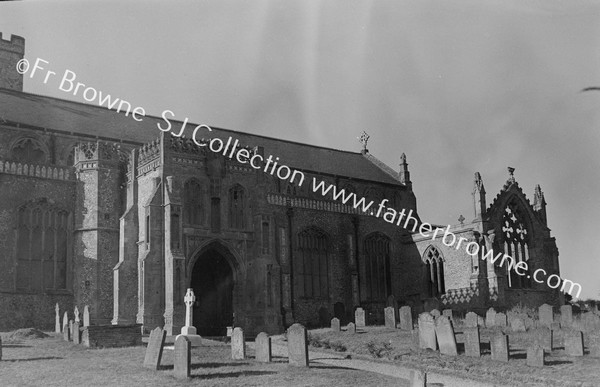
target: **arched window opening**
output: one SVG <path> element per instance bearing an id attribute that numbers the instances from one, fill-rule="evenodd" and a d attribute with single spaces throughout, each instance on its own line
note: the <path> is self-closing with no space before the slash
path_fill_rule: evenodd
<path id="1" fill-rule="evenodd" d="M 308 298 L 328 298 L 328 238 L 321 230 L 310 228 L 299 233 L 298 240 L 297 257 L 294 257 L 294 272 L 295 294 L 297 297 Z"/>
<path id="2" fill-rule="evenodd" d="M 245 210 L 246 202 L 245 193 L 244 189 L 239 184 L 230 189 L 229 194 L 229 227 L 236 229 L 245 229 Z"/>
<path id="3" fill-rule="evenodd" d="M 510 269 L 508 263 L 505 263 L 507 272 L 507 280 L 509 288 L 531 288 L 531 271 L 529 265 L 529 234 L 526 225 L 524 221 L 525 217 L 520 210 L 516 201 L 512 200 L 504 209 L 503 216 L 502 234 L 504 241 L 504 253 L 514 259 L 515 265 L 521 262 L 527 262 L 527 271 L 521 265 L 519 271 L 526 274 L 522 276 L 515 271 L 514 266 Z"/>
<path id="4" fill-rule="evenodd" d="M 424 281 L 426 282 L 427 294 L 428 297 L 438 297 L 441 295 L 445 294 L 445 285 L 444 274 L 443 257 L 437 248 L 431 245 L 425 252 L 423 258 L 425 266 L 425 275 Z"/>
<path id="5" fill-rule="evenodd" d="M 36 140 L 31 138 L 22 138 L 16 142 L 13 146 L 11 150 L 12 158 L 16 161 L 24 163 L 43 164 L 47 163 L 47 156 L 43 146 Z"/>
<path id="6" fill-rule="evenodd" d="M 365 259 L 366 289 L 367 301 L 378 301 L 376 302 L 386 301 L 387 296 L 391 294 L 390 250 L 390 242 L 389 238 L 381 234 L 373 234 L 365 239 L 364 245 Z"/>
<path id="7" fill-rule="evenodd" d="M 186 182 L 184 186 L 184 218 L 185 222 L 191 225 L 203 225 L 202 212 L 203 207 L 202 204 L 202 189 L 199 181 L 195 179 L 191 179 Z"/>

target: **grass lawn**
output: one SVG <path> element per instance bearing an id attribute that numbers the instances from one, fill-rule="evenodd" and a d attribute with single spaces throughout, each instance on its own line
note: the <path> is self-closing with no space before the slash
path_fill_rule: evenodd
<path id="1" fill-rule="evenodd" d="M 88 349 L 80 345 L 64 342 L 61 337 L 55 336 L 44 338 L 9 339 L 3 334 L 2 360 L 0 362 L 0 386 L 191 386 L 346 386 L 350 385 L 365 386 L 399 386 L 408 385 L 404 380 L 372 373 L 312 363 L 310 369 L 288 366 L 286 358 L 275 358 L 273 363 L 267 364 L 254 362 L 254 352 L 248 351 L 249 359 L 237 361 L 231 359 L 230 345 L 216 343 L 209 347 L 192 348 L 192 378 L 188 381 L 180 381 L 172 377 L 173 363 L 173 350 L 164 350 L 161 369 L 157 371 L 147 370 L 142 367 L 146 347 L 115 348 L 107 349 Z"/>
<path id="2" fill-rule="evenodd" d="M 518 386 L 538 386 L 542 387 L 557 386 L 563 387 L 600 386 L 600 359 L 587 355 L 583 357 L 570 357 L 565 353 L 561 334 L 557 335 L 556 349 L 546 356 L 544 368 L 534 368 L 526 365 L 526 349 L 533 341 L 532 335 L 528 332 L 509 333 L 510 358 L 508 363 L 492 361 L 490 356 L 489 339 L 493 332 L 493 329 L 481 329 L 482 358 L 470 358 L 461 353 L 464 349 L 464 343 L 460 328 L 457 328 L 458 357 L 448 356 L 430 350 L 422 351 L 413 349 L 414 336 L 409 332 L 397 330 L 393 331 L 382 327 L 365 327 L 353 335 L 343 332 L 334 333 L 329 329 L 316 329 L 309 332 L 310 341 L 322 345 L 317 349 L 331 351 L 335 348 L 342 353 L 356 354 L 393 362 L 404 366 L 449 374 L 486 382 L 500 381 Z M 331 349 L 324 349 L 323 344 Z"/>

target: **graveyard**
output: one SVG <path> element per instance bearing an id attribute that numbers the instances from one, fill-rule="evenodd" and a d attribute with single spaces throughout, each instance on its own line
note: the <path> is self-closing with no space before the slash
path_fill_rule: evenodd
<path id="1" fill-rule="evenodd" d="M 558 309 L 544 304 L 537 309 L 519 308 L 497 313 L 492 307 L 484 314 L 469 312 L 463 315 L 449 310 L 425 312 L 415 316 L 409 306 L 385 308 L 385 325 L 367 325 L 368 316 L 358 307 L 352 322 L 333 318 L 329 327 L 308 330 L 302 324 L 293 324 L 284 334 L 270 336 L 263 332 L 254 337 L 245 337 L 243 327 L 235 327 L 227 338 L 200 338 L 194 330 L 191 311 L 194 300 L 193 293 L 186 296 L 189 319 L 179 336 L 167 336 L 165 330 L 157 328 L 143 338 L 139 326 L 113 328 L 89 325 L 86 309 L 81 317 L 78 310 L 61 312 L 57 305 L 54 332 L 42 332 L 32 328 L 1 334 L 0 384 L 4 386 L 34 385 L 147 386 L 178 385 L 279 386 L 338 386 L 351 384 L 373 386 L 596 386 L 600 377 L 600 314 L 596 309 L 574 314 L 569 304 Z"/>

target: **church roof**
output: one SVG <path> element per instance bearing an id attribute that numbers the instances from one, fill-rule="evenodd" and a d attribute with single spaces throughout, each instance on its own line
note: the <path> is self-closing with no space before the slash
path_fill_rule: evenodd
<path id="1" fill-rule="evenodd" d="M 106 108 L 92 105 L 12 90 L 0 89 L 0 124 L 10 124 L 44 130 L 93 139 L 122 142 L 137 145 L 148 143 L 161 135 L 156 123 L 166 124 L 160 117 L 145 116 L 142 121 L 135 121 L 132 117 Z M 204 137 L 210 138 L 214 136 L 226 139 L 230 136 L 240 141 L 241 145 L 250 147 L 263 146 L 265 156 L 270 154 L 281 159 L 279 163 L 301 170 L 397 185 L 401 185 L 395 172 L 368 153 L 352 152 L 300 143 L 214 127 L 212 133 L 203 130 Z M 189 137 L 195 125 L 187 124 L 186 133 Z M 174 125 L 172 131 L 179 131 L 180 126 Z"/>

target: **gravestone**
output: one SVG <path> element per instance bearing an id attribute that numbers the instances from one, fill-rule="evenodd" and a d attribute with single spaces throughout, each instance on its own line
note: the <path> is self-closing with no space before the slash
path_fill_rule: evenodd
<path id="1" fill-rule="evenodd" d="M 334 332 L 340 332 L 340 321 L 339 319 L 334 317 L 335 318 L 331 319 L 331 331 Z"/>
<path id="2" fill-rule="evenodd" d="M 55 333 L 61 333 L 60 312 L 59 314 L 60 307 L 59 309 L 59 303 L 56 303 L 55 308 Z"/>
<path id="3" fill-rule="evenodd" d="M 571 327 L 573 320 L 572 312 L 572 308 L 571 305 L 564 305 L 560 307 L 561 311 L 561 317 L 560 324 L 561 322 L 561 327 L 565 328 L 566 327 Z"/>
<path id="4" fill-rule="evenodd" d="M 394 308 L 394 310 L 396 310 L 398 309 L 398 305 L 397 300 L 396 300 L 394 295 L 390 295 L 387 299 L 387 303 L 386 306 Z"/>
<path id="5" fill-rule="evenodd" d="M 473 312 L 468 312 L 465 317 L 464 323 L 466 327 L 477 327 L 478 325 L 478 321 L 477 317 L 479 316 Z"/>
<path id="6" fill-rule="evenodd" d="M 63 337 L 65 341 L 69 341 L 70 339 L 69 331 L 68 326 L 68 313 L 65 311 L 63 315 L 63 320 L 62 324 L 63 332 Z"/>
<path id="7" fill-rule="evenodd" d="M 246 355 L 245 345 L 245 341 L 243 329 L 240 327 L 235 327 L 232 334 L 231 341 L 231 347 L 232 359 L 237 360 L 241 360 L 245 359 Z"/>
<path id="8" fill-rule="evenodd" d="M 477 318 L 477 325 L 480 327 L 485 328 L 485 319 L 481 316 L 478 315 Z"/>
<path id="9" fill-rule="evenodd" d="M 74 311 L 74 322 L 80 323 L 80 314 L 79 310 L 77 306 L 75 306 Z"/>
<path id="10" fill-rule="evenodd" d="M 496 313 L 494 326 L 502 327 L 503 328 L 507 326 L 507 318 L 505 314 L 503 313 Z"/>
<path id="11" fill-rule="evenodd" d="M 411 370 L 410 373 L 410 387 L 426 387 L 427 385 L 427 379 L 426 374 L 424 371 L 420 370 Z"/>
<path id="12" fill-rule="evenodd" d="M 581 319 L 582 327 L 585 332 L 594 332 L 600 330 L 600 317 L 597 315 L 591 312 L 587 312 L 583 314 L 582 313 Z"/>
<path id="13" fill-rule="evenodd" d="M 146 368 L 154 370 L 158 370 L 161 361 L 166 335 L 166 331 L 158 327 L 151 331 L 148 343 L 146 350 L 145 355 L 143 366 Z"/>
<path id="14" fill-rule="evenodd" d="M 565 352 L 570 356 L 583 356 L 583 336 L 581 331 L 564 331 L 564 340 Z"/>
<path id="15" fill-rule="evenodd" d="M 457 354 L 457 348 L 454 330 L 451 321 L 445 316 L 440 316 L 435 323 L 435 331 L 439 348 L 441 354 L 456 356 Z"/>
<path id="16" fill-rule="evenodd" d="M 83 317 L 83 326 L 85 327 L 90 326 L 90 321 L 89 306 L 87 305 L 84 306 Z"/>
<path id="17" fill-rule="evenodd" d="M 186 336 L 181 335 L 175 340 L 174 349 L 174 377 L 178 379 L 186 379 L 190 377 L 191 373 L 191 343 Z"/>
<path id="18" fill-rule="evenodd" d="M 490 328 L 495 326 L 495 324 L 496 312 L 494 308 L 489 308 L 487 312 L 486 313 L 486 322 L 485 320 L 486 327 Z"/>
<path id="19" fill-rule="evenodd" d="M 590 335 L 587 341 L 587 346 L 589 350 L 589 353 L 591 357 L 600 358 L 600 335 L 596 334 L 592 335 Z"/>
<path id="20" fill-rule="evenodd" d="M 384 309 L 385 319 L 385 327 L 388 328 L 395 329 L 396 327 L 395 311 L 393 307 L 387 307 Z"/>
<path id="21" fill-rule="evenodd" d="M 202 346 L 202 341 L 201 336 L 198 335 L 195 327 L 193 324 L 193 306 L 196 300 L 196 298 L 192 288 L 188 288 L 186 293 L 184 297 L 184 302 L 186 306 L 186 314 L 185 325 L 181 329 L 181 333 L 177 337 L 181 335 L 186 336 L 190 342 L 193 347 Z"/>
<path id="22" fill-rule="evenodd" d="M 271 337 L 269 337 L 267 333 L 262 332 L 257 335 L 255 342 L 255 355 L 256 361 L 268 363 L 272 361 L 272 354 Z"/>
<path id="23" fill-rule="evenodd" d="M 433 309 L 430 313 L 434 318 L 435 319 L 436 319 L 441 316 L 441 314 L 439 310 L 437 309 Z"/>
<path id="24" fill-rule="evenodd" d="M 512 331 L 515 332 L 526 332 L 526 329 L 524 321 L 520 318 L 516 317 L 511 320 L 510 326 Z"/>
<path id="25" fill-rule="evenodd" d="M 300 324 L 296 323 L 289 327 L 287 333 L 288 349 L 289 365 L 308 367 L 309 365 L 308 353 L 307 332 L 305 327 Z"/>
<path id="26" fill-rule="evenodd" d="M 347 326 L 347 333 L 351 334 L 355 334 L 356 332 L 356 328 L 355 324 L 351 322 Z"/>
<path id="27" fill-rule="evenodd" d="M 546 351 L 551 352 L 553 347 L 553 331 L 546 327 L 541 327 L 532 332 L 534 336 L 534 344 L 540 346 Z"/>
<path id="28" fill-rule="evenodd" d="M 446 309 L 442 310 L 442 315 L 448 317 L 452 322 L 453 318 L 453 313 L 452 309 Z"/>
<path id="29" fill-rule="evenodd" d="M 355 311 L 355 323 L 357 328 L 366 326 L 365 317 L 365 312 L 363 308 L 358 307 Z"/>
<path id="30" fill-rule="evenodd" d="M 424 349 L 428 349 L 437 350 L 437 344 L 434 319 L 430 313 L 424 312 L 419 315 L 418 319 L 419 341 L 419 348 Z"/>
<path id="31" fill-rule="evenodd" d="M 554 321 L 553 311 L 553 307 L 552 306 L 547 304 L 542 304 L 538 309 L 539 325 L 544 326 L 550 327 L 551 325 Z"/>
<path id="32" fill-rule="evenodd" d="M 79 327 L 80 322 L 75 321 L 73 324 L 73 326 L 72 339 L 74 344 L 80 344 L 81 342 L 81 333 Z"/>
<path id="33" fill-rule="evenodd" d="M 465 355 L 471 357 L 481 357 L 480 342 L 480 336 L 479 327 L 468 327 L 463 330 L 465 350 Z"/>
<path id="34" fill-rule="evenodd" d="M 69 320 L 69 340 L 72 341 L 73 339 L 73 330 L 74 322 L 73 320 Z"/>
<path id="35" fill-rule="evenodd" d="M 508 336 L 501 332 L 500 332 L 493 336 L 490 342 L 491 350 L 491 359 L 497 361 L 508 362 L 509 354 L 509 349 Z"/>
<path id="36" fill-rule="evenodd" d="M 544 361 L 545 353 L 543 348 L 536 345 L 534 345 L 527 348 L 527 358 L 526 362 L 528 366 L 535 367 L 544 367 Z"/>
<path id="37" fill-rule="evenodd" d="M 402 306 L 399 311 L 400 325 L 400 329 L 405 330 L 413 330 L 412 311 L 410 306 Z"/>

